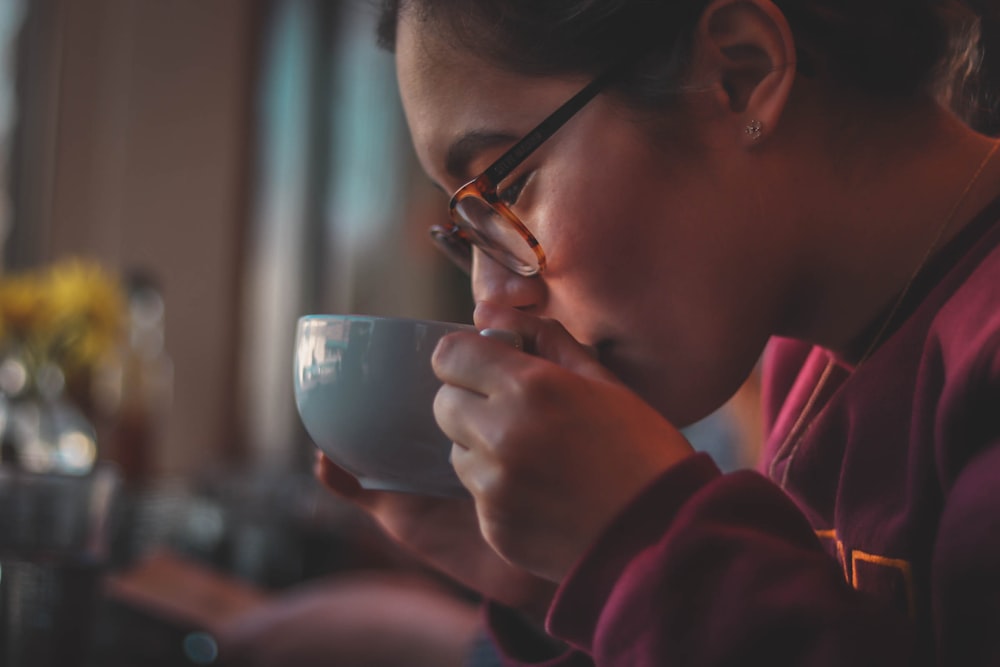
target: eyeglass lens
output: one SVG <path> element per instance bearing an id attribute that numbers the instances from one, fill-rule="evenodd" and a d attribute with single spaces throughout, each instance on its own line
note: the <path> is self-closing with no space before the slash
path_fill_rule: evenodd
<path id="1" fill-rule="evenodd" d="M 461 236 L 458 227 L 444 227 L 435 224 L 429 231 L 432 239 L 439 249 L 456 265 L 467 274 L 471 274 L 472 264 L 472 248 L 468 241 Z"/>
<path id="2" fill-rule="evenodd" d="M 463 198 L 455 203 L 456 223 L 460 225 L 474 244 L 480 247 L 495 260 L 518 273 L 529 275 L 538 271 L 539 267 L 538 258 L 534 250 L 518 229 L 508 220 L 483 200 L 471 196 Z"/>

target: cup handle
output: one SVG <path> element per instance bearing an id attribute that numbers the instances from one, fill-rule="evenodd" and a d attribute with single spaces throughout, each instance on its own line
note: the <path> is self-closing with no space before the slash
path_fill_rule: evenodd
<path id="1" fill-rule="evenodd" d="M 523 351 L 524 347 L 523 338 L 519 333 L 509 330 L 494 328 L 486 328 L 479 332 L 482 336 L 498 340 L 518 350 Z"/>

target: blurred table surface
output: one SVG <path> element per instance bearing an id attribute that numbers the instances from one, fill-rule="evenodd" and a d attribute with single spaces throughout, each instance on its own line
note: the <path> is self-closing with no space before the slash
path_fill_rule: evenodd
<path id="1" fill-rule="evenodd" d="M 211 649 L 203 641 L 215 625 L 264 601 L 270 596 L 319 578 L 356 569 L 411 569 L 420 567 L 393 548 L 366 516 L 328 492 L 310 474 L 264 475 L 234 469 L 205 474 L 198 479 L 161 480 L 125 489 L 116 516 L 112 559 L 104 577 L 91 650 L 84 667 L 162 666 L 211 664 Z"/>

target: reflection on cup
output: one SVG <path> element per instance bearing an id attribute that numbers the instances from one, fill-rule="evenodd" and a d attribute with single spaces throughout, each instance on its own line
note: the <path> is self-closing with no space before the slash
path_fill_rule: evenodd
<path id="1" fill-rule="evenodd" d="M 99 463 L 91 473 L 81 476 L 30 473 L 17 470 L 0 469 L 0 664 L 10 667 L 69 667 L 82 664 L 87 655 L 100 587 L 100 577 L 109 557 L 111 521 L 121 482 L 117 468 Z"/>

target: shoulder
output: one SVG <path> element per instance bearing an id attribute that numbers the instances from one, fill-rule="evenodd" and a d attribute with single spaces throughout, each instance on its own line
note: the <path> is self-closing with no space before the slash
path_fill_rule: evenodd
<path id="1" fill-rule="evenodd" d="M 939 461 L 946 485 L 962 470 L 967 462 L 992 443 L 1000 443 L 1000 243 L 976 264 L 937 312 L 930 325 L 924 349 L 921 385 L 934 387 L 936 397 L 934 418 Z"/>
<path id="2" fill-rule="evenodd" d="M 1000 242 L 975 265 L 938 310 L 930 325 L 928 340 L 943 356 L 945 367 L 957 373 L 966 372 L 987 373 L 1000 371 L 996 366 L 1000 349 Z"/>

